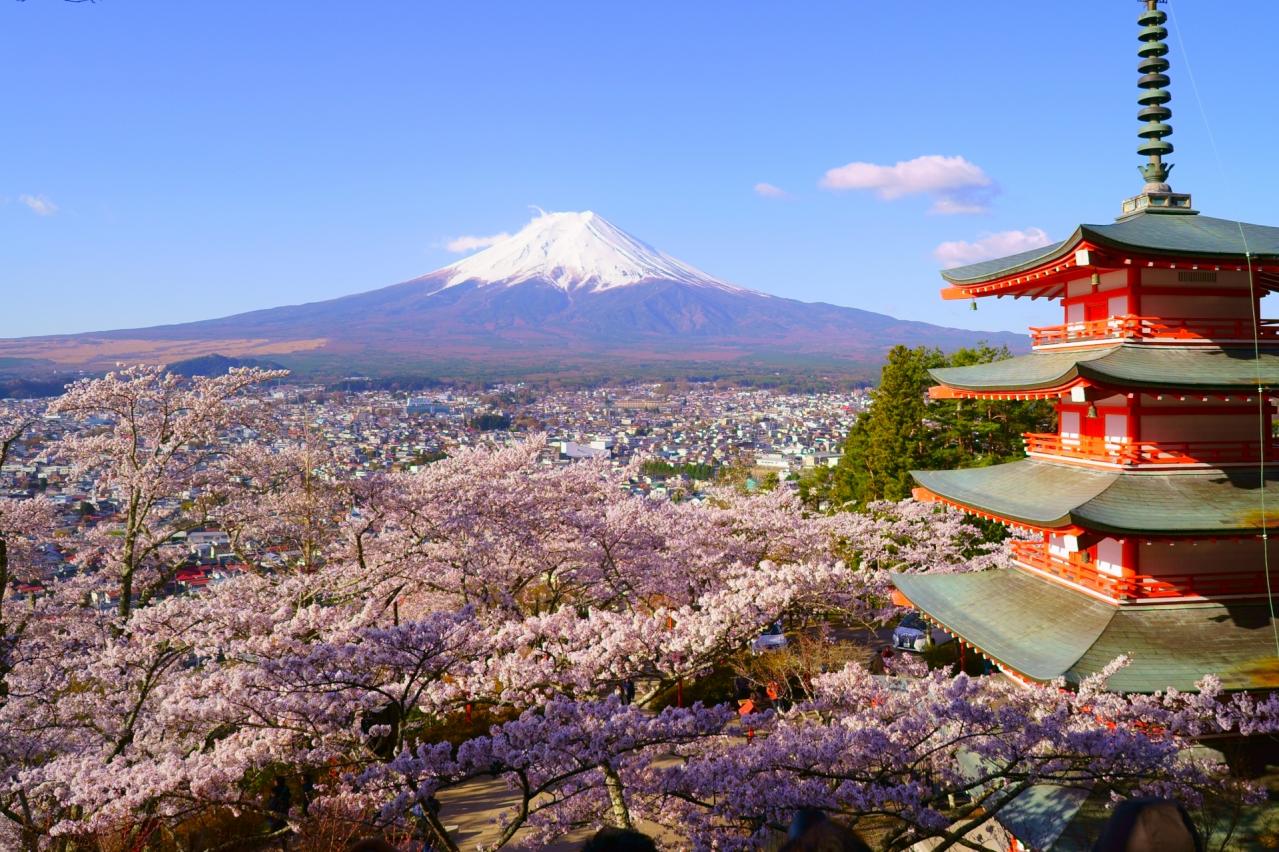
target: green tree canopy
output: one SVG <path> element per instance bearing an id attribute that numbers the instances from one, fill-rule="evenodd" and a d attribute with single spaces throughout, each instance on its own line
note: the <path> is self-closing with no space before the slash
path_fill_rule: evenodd
<path id="1" fill-rule="evenodd" d="M 1011 358 L 1009 349 L 982 344 L 946 355 L 937 349 L 896 346 L 890 351 L 868 411 L 860 416 L 850 430 L 841 460 L 835 468 L 818 471 L 800 485 L 805 497 L 812 504 L 828 499 L 833 506 L 858 507 L 877 499 L 899 500 L 910 496 L 913 483 L 910 470 L 983 466 L 1023 457 L 1023 432 L 1050 430 L 1054 414 L 1052 406 L 1044 401 L 962 400 L 928 400 L 927 389 L 934 383 L 927 370 L 940 367 L 965 366 Z"/>

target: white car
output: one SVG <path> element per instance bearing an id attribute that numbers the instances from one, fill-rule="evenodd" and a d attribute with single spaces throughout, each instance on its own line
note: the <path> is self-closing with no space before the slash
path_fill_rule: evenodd
<path id="1" fill-rule="evenodd" d="M 751 646 L 752 652 L 757 654 L 768 651 L 780 650 L 788 646 L 788 640 L 782 631 L 781 622 L 777 621 L 752 641 Z"/>
<path id="2" fill-rule="evenodd" d="M 894 630 L 892 636 L 892 644 L 895 649 L 913 652 L 923 652 L 932 646 L 931 628 L 918 613 L 909 612 Z"/>

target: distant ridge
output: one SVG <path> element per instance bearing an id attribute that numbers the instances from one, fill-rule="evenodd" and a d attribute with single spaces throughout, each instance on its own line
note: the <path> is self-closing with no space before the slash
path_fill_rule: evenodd
<path id="1" fill-rule="evenodd" d="M 20 359 L 58 369 L 103 369 L 123 360 L 168 363 L 179 369 L 214 369 L 213 356 L 242 363 L 258 358 L 305 374 L 395 376 L 499 375 L 510 378 L 529 372 L 608 371 L 621 377 L 640 368 L 714 374 L 752 369 L 856 369 L 869 375 L 894 344 L 937 346 L 949 350 L 982 342 L 1028 350 L 1026 337 L 1002 332 L 976 332 L 943 327 L 825 303 L 806 303 L 739 287 L 701 271 L 633 237 L 592 211 L 542 214 L 510 238 L 422 277 L 387 287 L 320 302 L 260 310 L 217 319 L 173 325 L 62 336 L 0 340 L 0 359 Z"/>
<path id="2" fill-rule="evenodd" d="M 268 370 L 277 370 L 282 368 L 281 364 L 271 361 L 252 358 L 232 358 L 216 353 L 167 364 L 166 368 L 169 372 L 187 377 L 202 376 L 210 377 L 224 375 L 234 368 L 256 368 Z"/>

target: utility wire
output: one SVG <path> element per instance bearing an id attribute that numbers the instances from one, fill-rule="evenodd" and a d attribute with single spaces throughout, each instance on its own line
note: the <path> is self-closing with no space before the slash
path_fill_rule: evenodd
<path id="1" fill-rule="evenodd" d="M 1272 440 L 1272 429 L 1267 411 L 1269 401 L 1265 393 L 1260 360 L 1259 323 L 1259 300 L 1256 293 L 1254 265 L 1243 223 L 1236 221 L 1247 266 L 1252 322 L 1253 345 L 1258 411 L 1258 428 L 1260 440 L 1259 467 L 1259 498 L 1262 530 L 1263 562 L 1266 592 L 1277 657 L 1279 657 L 1279 624 L 1276 620 L 1276 614 L 1269 563 L 1269 530 L 1266 499 L 1266 459 L 1267 449 Z M 1177 18 L 1175 4 L 1168 0 L 1170 15 L 1186 69 L 1223 183 L 1227 182 L 1224 165 L 1193 70 Z"/>

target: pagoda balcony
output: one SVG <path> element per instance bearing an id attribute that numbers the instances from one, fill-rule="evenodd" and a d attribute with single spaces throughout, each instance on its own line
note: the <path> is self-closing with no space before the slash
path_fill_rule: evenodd
<path id="1" fill-rule="evenodd" d="M 1121 604 L 1157 603 L 1175 601 L 1259 597 L 1268 596 L 1265 574 L 1259 570 L 1216 571 L 1197 573 L 1164 574 L 1157 577 L 1143 574 L 1116 575 L 1101 569 L 1084 554 L 1075 552 L 1063 557 L 1050 551 L 1046 542 L 1016 541 L 1012 543 L 1013 559 L 1019 566 L 1090 594 Z"/>
<path id="2" fill-rule="evenodd" d="M 1023 433 L 1027 455 L 1034 457 L 1051 457 L 1055 460 L 1064 460 L 1129 468 L 1215 467 L 1243 465 L 1258 465 L 1262 460 L 1262 443 L 1258 441 L 1215 441 L 1181 442 L 1122 441 L 1086 436 L 1071 437 L 1053 433 Z M 1279 458 L 1279 440 L 1272 440 L 1264 446 L 1266 460 Z"/>
<path id="3" fill-rule="evenodd" d="M 1255 330 L 1257 340 L 1263 343 L 1279 343 L 1279 319 L 1259 319 L 1255 327 L 1252 319 L 1172 319 L 1131 315 L 1121 315 L 1103 319 L 1073 322 L 1052 326 L 1030 328 L 1032 345 L 1036 349 L 1085 343 L 1125 341 L 1208 344 L 1226 342 L 1253 342 Z"/>

